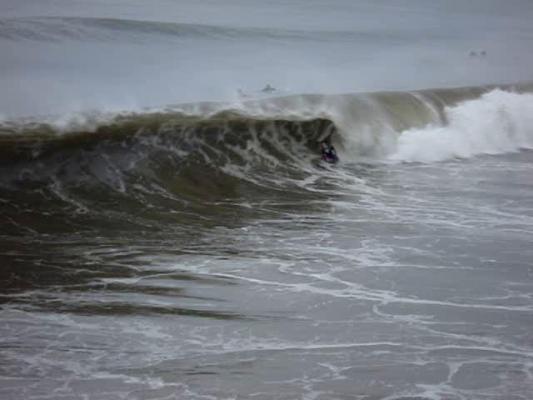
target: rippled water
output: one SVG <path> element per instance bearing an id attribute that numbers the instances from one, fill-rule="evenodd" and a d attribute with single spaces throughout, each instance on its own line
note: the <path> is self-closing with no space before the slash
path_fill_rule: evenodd
<path id="1" fill-rule="evenodd" d="M 527 399 L 533 391 L 532 311 L 533 231 L 533 152 L 524 152 L 431 164 L 350 164 L 323 170 L 302 181 L 300 189 L 255 194 L 204 204 L 212 214 L 183 226 L 170 216 L 154 230 L 100 229 L 98 235 L 80 228 L 64 234 L 3 234 L 1 254 L 2 278 L 0 397 L 7 399 L 21 398 L 162 399 L 176 398 L 343 399 Z"/>

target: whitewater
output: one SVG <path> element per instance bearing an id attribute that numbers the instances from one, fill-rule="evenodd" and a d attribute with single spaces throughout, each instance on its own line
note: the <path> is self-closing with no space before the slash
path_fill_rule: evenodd
<path id="1" fill-rule="evenodd" d="M 529 1 L 345 1 L 194 1 L 2 0 L 0 8 L 0 399 L 240 399 L 527 400 L 533 392 L 533 58 L 533 4 Z M 333 166 L 320 160 L 320 141 L 329 137 L 341 160 Z"/>

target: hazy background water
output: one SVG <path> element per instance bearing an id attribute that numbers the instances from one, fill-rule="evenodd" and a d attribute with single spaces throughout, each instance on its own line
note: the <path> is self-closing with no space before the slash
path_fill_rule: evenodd
<path id="1" fill-rule="evenodd" d="M 531 80 L 531 42 L 533 38 L 530 23 L 533 7 L 530 1 L 424 1 L 224 1 L 140 1 L 24 1 L 2 0 L 1 50 L 0 109 L 4 116 L 84 111 L 88 108 L 119 110 L 187 101 L 210 100 L 235 100 L 239 89 L 253 96 L 268 83 L 286 93 L 343 93 L 356 91 L 409 90 L 448 86 L 463 86 Z M 131 26 L 126 23 L 132 21 L 179 24 L 162 30 L 152 25 Z M 485 57 L 469 57 L 470 51 L 487 53 Z"/>

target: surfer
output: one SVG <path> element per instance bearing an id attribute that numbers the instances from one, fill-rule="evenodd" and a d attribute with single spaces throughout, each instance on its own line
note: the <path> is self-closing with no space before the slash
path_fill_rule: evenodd
<path id="1" fill-rule="evenodd" d="M 276 91 L 276 89 L 269 84 L 267 84 L 261 91 L 265 93 L 270 93 Z"/>
<path id="2" fill-rule="evenodd" d="M 321 145 L 321 150 L 322 160 L 329 163 L 334 163 L 338 162 L 338 157 L 335 149 L 332 144 L 331 144 L 326 141 L 322 141 L 320 147 Z"/>

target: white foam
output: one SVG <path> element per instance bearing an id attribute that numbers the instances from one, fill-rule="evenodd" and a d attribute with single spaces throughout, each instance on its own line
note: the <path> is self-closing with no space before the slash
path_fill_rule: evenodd
<path id="1" fill-rule="evenodd" d="M 499 154 L 519 151 L 521 149 L 533 149 L 533 95 L 513 93 L 500 90 L 494 90 L 477 99 L 463 102 L 455 106 L 446 108 L 445 111 L 448 122 L 446 126 L 429 125 L 421 129 L 410 129 L 402 132 L 398 139 L 395 151 L 387 157 L 391 160 L 413 162 L 429 162 L 442 161 L 457 158 L 467 158 L 483 154 Z"/>

